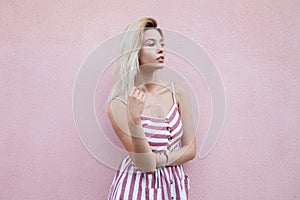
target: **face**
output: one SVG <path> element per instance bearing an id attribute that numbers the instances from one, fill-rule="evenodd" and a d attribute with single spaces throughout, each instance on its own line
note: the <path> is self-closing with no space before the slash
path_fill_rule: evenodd
<path id="1" fill-rule="evenodd" d="M 162 37 L 159 32 L 155 29 L 149 29 L 144 32 L 144 36 L 141 51 L 140 49 L 140 54 L 139 59 L 140 69 L 145 69 L 150 70 L 163 68 L 164 58 L 164 50 L 163 52 L 164 41 Z"/>

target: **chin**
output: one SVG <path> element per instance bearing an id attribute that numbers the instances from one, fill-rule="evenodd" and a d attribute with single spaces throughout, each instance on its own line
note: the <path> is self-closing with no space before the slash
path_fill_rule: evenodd
<path id="1" fill-rule="evenodd" d="M 154 69 L 155 68 L 157 70 L 165 68 L 164 67 L 164 65 L 159 65 L 161 66 L 156 66 L 152 68 Z"/>
<path id="2" fill-rule="evenodd" d="M 157 67 L 164 68 L 164 64 L 163 63 L 159 65 L 157 65 L 159 66 Z"/>
<path id="3" fill-rule="evenodd" d="M 163 68 L 165 64 L 164 63 L 160 63 L 156 65 L 157 67 L 162 68 Z"/>
<path id="4" fill-rule="evenodd" d="M 142 67 L 141 68 L 147 71 L 151 70 L 149 71 L 163 69 L 164 67 L 164 63 L 160 63 L 158 64 L 152 65 L 154 64 L 150 65 L 145 66 L 145 65 Z"/>

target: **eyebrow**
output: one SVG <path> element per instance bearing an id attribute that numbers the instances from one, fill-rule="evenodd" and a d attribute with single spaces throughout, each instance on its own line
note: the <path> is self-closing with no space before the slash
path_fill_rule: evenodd
<path id="1" fill-rule="evenodd" d="M 149 40 L 154 40 L 155 41 L 157 39 L 153 38 L 149 38 L 144 41 L 147 42 Z M 163 38 L 159 40 L 159 41 L 163 41 Z"/>

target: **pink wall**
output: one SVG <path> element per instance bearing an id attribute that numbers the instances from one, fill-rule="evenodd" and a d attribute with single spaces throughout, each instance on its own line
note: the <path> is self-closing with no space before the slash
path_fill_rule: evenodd
<path id="1" fill-rule="evenodd" d="M 0 2 L 1 50 L 1 82 L 0 93 L 1 109 L 0 124 L 1 128 L 0 199 L 14 200 L 25 199 L 82 199 L 86 200 L 105 199 L 115 171 L 104 165 L 93 157 L 82 144 L 77 134 L 73 119 L 72 102 L 73 85 L 81 64 L 90 52 L 100 43 L 122 31 L 127 24 L 144 16 L 154 16 L 159 22 L 161 27 L 178 31 L 192 39 L 204 48 L 220 71 L 225 87 L 227 106 L 227 117 L 220 139 L 212 152 L 203 161 L 197 158 L 186 165 L 186 172 L 191 178 L 191 199 L 216 200 L 230 199 L 257 200 L 271 199 L 275 200 L 300 199 L 300 147 L 299 125 L 300 121 L 300 36 L 300 2 L 295 0 L 283 1 L 243 1 L 239 0 L 223 1 L 194 1 L 190 4 L 166 1 L 149 4 L 138 1 L 92 2 L 76 1 L 5 1 Z M 201 105 L 203 112 L 201 116 L 199 143 L 209 124 L 210 109 L 205 109 L 209 102 L 209 97 L 205 96 Z"/>

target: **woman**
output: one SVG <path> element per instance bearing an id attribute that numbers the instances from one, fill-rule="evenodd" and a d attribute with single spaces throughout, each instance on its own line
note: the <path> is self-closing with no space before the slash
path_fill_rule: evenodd
<path id="1" fill-rule="evenodd" d="M 164 68 L 164 39 L 162 31 L 157 27 L 157 23 L 156 19 L 145 17 L 133 23 L 126 28 L 121 45 L 121 56 L 118 61 L 117 66 L 117 83 L 112 90 L 108 102 L 108 115 L 113 128 L 117 135 L 129 154 L 121 163 L 112 183 L 109 193 L 108 199 L 144 200 L 153 199 L 188 199 L 189 184 L 190 178 L 184 173 L 182 164 L 194 158 L 196 153 L 196 146 L 192 115 L 188 95 L 185 89 L 180 84 L 171 82 L 171 83 L 157 79 L 157 70 Z"/>

